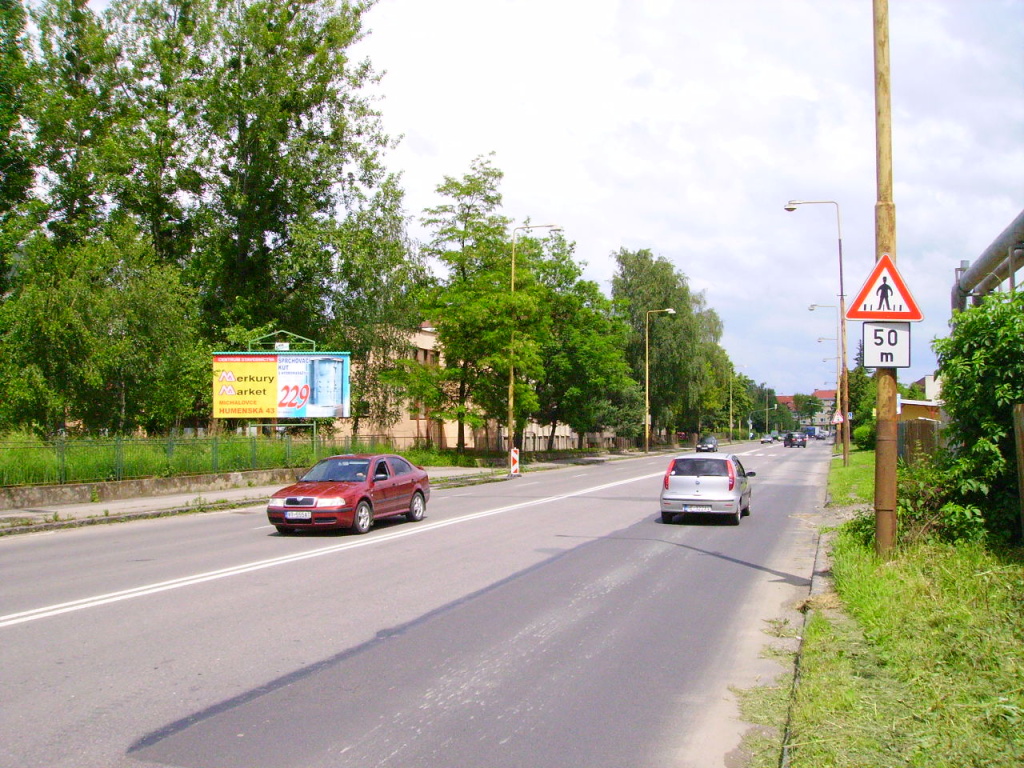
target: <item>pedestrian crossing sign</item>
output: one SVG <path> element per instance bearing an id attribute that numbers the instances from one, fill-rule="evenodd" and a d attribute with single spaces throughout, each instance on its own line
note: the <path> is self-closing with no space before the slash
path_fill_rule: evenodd
<path id="1" fill-rule="evenodd" d="M 889 254 L 883 253 L 867 280 L 846 312 L 846 319 L 870 321 L 880 320 L 913 322 L 923 320 L 923 315 Z"/>

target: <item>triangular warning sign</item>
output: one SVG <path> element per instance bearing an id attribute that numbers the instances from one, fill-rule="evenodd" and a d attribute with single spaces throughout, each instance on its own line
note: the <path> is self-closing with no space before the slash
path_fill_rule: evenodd
<path id="1" fill-rule="evenodd" d="M 849 306 L 846 315 L 847 320 L 864 320 L 919 321 L 923 320 L 923 315 L 888 253 L 884 253 L 876 263 L 874 268 L 853 302 Z"/>

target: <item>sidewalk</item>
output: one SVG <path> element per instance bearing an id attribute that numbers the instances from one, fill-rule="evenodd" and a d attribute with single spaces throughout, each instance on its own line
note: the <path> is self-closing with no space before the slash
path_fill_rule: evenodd
<path id="1" fill-rule="evenodd" d="M 265 503 L 273 492 L 283 487 L 286 483 L 215 490 L 83 503 L 42 505 L 30 508 L 0 510 L 0 535 L 47 530 L 84 525 L 216 510 Z M 506 470 L 456 467 L 427 468 L 433 487 L 438 488 L 454 485 L 504 480 L 507 476 Z M 553 465 L 532 465 L 527 471 L 558 466 Z"/>
<path id="2" fill-rule="evenodd" d="M 249 486 L 184 493 L 143 496 L 125 499 L 65 504 L 46 504 L 25 508 L 0 509 L 0 536 L 130 520 L 209 511 L 264 504 L 273 492 L 285 486 L 287 481 L 268 485 Z M 506 480 L 508 476 L 506 468 L 427 467 L 433 489 Z M 570 463 L 539 462 L 526 465 L 524 473 L 564 467 Z"/>

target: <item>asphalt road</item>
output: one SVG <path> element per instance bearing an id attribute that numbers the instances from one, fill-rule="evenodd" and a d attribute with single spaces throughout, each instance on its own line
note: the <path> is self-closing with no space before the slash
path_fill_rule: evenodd
<path id="1" fill-rule="evenodd" d="M 747 687 L 780 670 L 760 657 L 766 622 L 807 594 L 814 558 L 816 512 L 823 501 L 829 448 L 813 443 L 807 450 L 747 444 L 738 449 L 747 469 L 754 469 L 752 514 L 738 528 L 704 522 L 663 526 L 656 503 L 666 456 L 529 474 L 517 480 L 435 492 L 423 523 L 381 523 L 367 536 L 327 533 L 280 538 L 260 507 L 0 539 L 0 767 L 23 768 L 178 766 L 182 768 L 504 768 L 648 768 L 727 766 L 743 730 L 729 686 Z"/>

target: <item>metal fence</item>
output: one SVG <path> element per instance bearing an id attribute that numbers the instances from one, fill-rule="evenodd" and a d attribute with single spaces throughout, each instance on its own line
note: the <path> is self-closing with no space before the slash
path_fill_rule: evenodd
<path id="1" fill-rule="evenodd" d="M 98 482 L 153 477 L 206 474 L 285 467 L 308 467 L 325 455 L 362 450 L 399 450 L 392 440 L 382 447 L 371 437 L 334 439 L 329 437 L 286 433 L 282 435 L 195 437 L 175 436 L 156 439 L 119 438 L 60 440 L 49 442 L 0 442 L 0 486 L 10 486 Z"/>

